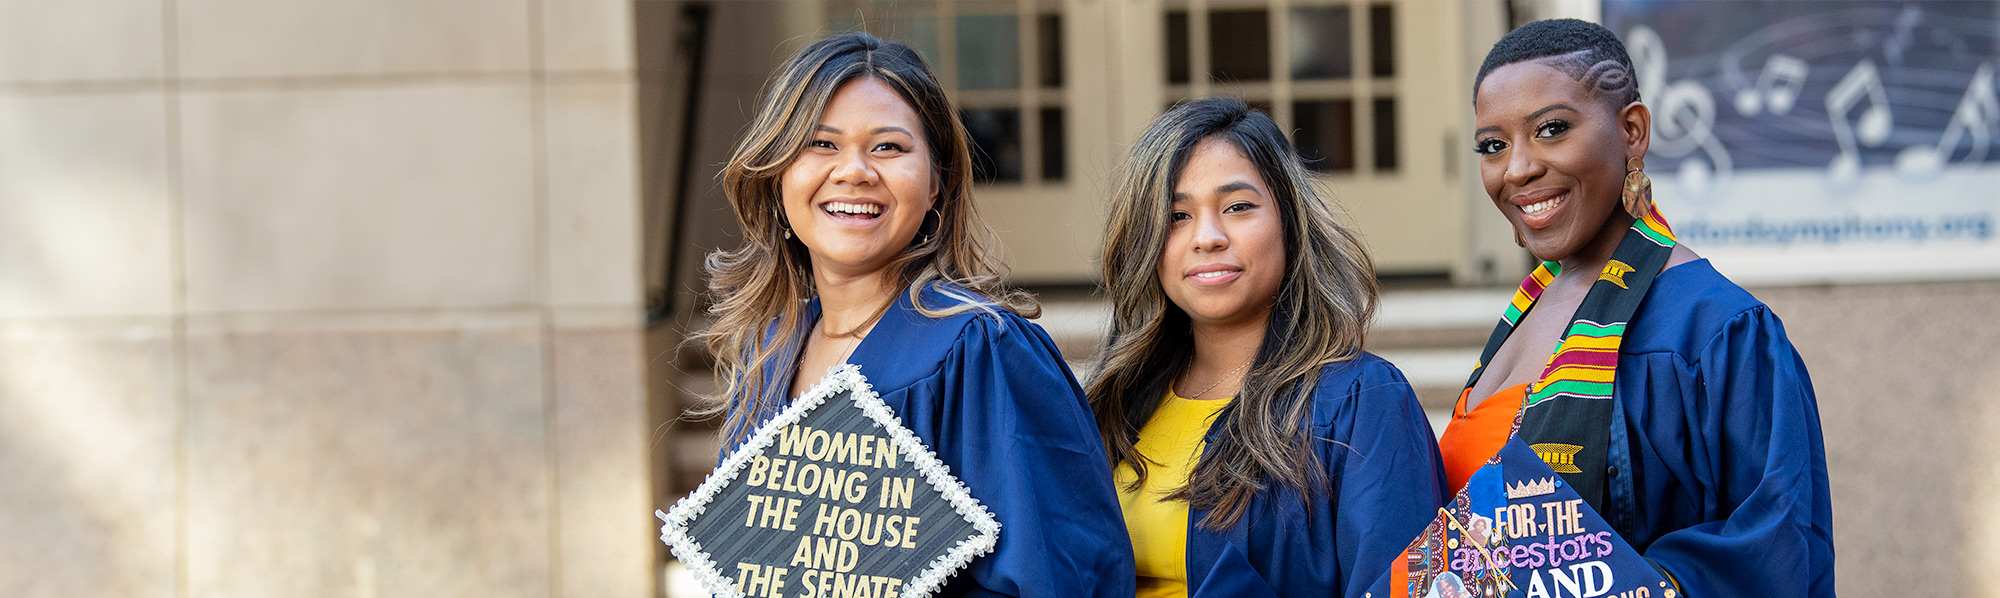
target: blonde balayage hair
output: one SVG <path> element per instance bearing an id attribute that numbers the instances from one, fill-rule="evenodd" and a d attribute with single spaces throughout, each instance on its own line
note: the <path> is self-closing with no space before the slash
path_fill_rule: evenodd
<path id="1" fill-rule="evenodd" d="M 1283 226 L 1286 270 L 1260 345 L 1237 398 L 1220 413 L 1221 434 L 1204 449 L 1186 484 L 1168 496 L 1210 513 L 1200 524 L 1210 529 L 1226 529 L 1239 521 L 1256 493 L 1275 483 L 1305 493 L 1324 490 L 1329 484 L 1306 431 L 1313 390 L 1324 365 L 1356 357 L 1377 304 L 1377 287 L 1370 259 L 1353 231 L 1340 222 L 1276 124 L 1238 99 L 1209 98 L 1180 105 L 1155 120 L 1133 147 L 1131 156 L 1119 171 L 1102 252 L 1103 284 L 1114 310 L 1111 327 L 1086 392 L 1110 458 L 1130 465 L 1138 477 L 1128 488 L 1137 491 L 1146 479 L 1149 462 L 1134 448 L 1138 433 L 1159 407 L 1174 380 L 1191 365 L 1194 351 L 1189 317 L 1165 295 L 1157 270 L 1168 240 L 1174 188 L 1197 144 L 1205 139 L 1223 140 L 1240 151 L 1259 171 L 1272 192 Z"/>
<path id="2" fill-rule="evenodd" d="M 938 184 L 934 217 L 928 215 L 922 231 L 888 264 L 898 288 L 906 289 L 918 311 L 933 319 L 972 310 L 1006 310 L 1032 318 L 1040 312 L 1030 297 L 1002 286 L 1003 269 L 992 230 L 977 215 L 971 198 L 972 169 L 966 134 L 958 120 L 956 109 L 921 56 L 904 43 L 886 42 L 866 33 L 843 33 L 812 43 L 786 62 L 761 93 L 755 117 L 722 173 L 723 188 L 743 232 L 743 244 L 735 249 L 714 251 L 706 259 L 713 324 L 699 335 L 716 358 L 723 386 L 697 413 L 728 412 L 724 434 L 739 437 L 758 416 L 782 401 L 802 334 L 801 304 L 816 294 L 807 247 L 783 234 L 781 177 L 808 142 L 831 97 L 844 84 L 867 77 L 882 81 L 918 113 Z M 947 290 L 959 303 L 935 308 L 920 300 L 921 290 L 935 282 L 947 282 L 975 293 L 969 297 Z"/>

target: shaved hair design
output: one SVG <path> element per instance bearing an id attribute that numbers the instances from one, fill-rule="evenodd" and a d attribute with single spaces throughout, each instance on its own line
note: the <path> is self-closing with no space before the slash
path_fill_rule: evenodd
<path id="1" fill-rule="evenodd" d="M 1636 77 L 1631 60 L 1624 46 L 1612 32 L 1597 24 L 1575 19 L 1550 19 L 1530 23 L 1513 30 L 1496 43 L 1486 57 L 1475 79 L 1475 98 L 1486 76 L 1502 66 L 1531 61 L 1555 68 L 1582 84 L 1593 96 L 1603 99 L 1615 109 L 1640 99 Z"/>

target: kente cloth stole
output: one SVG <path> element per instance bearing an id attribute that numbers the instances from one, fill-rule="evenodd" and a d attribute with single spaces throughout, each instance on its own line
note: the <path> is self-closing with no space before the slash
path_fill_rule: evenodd
<path id="1" fill-rule="evenodd" d="M 1622 335 L 1655 278 L 1669 258 L 1677 241 L 1656 207 L 1650 205 L 1643 217 L 1632 224 L 1573 316 L 1562 340 L 1537 381 L 1530 384 L 1513 431 L 1594 508 L 1601 512 L 1607 486 L 1608 448 L 1614 409 L 1614 381 Z M 1561 268 L 1557 262 L 1544 262 L 1524 280 L 1488 341 L 1466 387 L 1472 387 L 1484 369 Z"/>

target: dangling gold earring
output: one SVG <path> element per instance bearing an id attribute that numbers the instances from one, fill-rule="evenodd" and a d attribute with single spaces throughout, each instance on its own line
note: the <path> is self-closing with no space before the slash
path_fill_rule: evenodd
<path id="1" fill-rule="evenodd" d="M 1515 244 L 1522 248 L 1526 247 L 1525 239 L 1520 229 L 1514 227 L 1513 231 Z"/>
<path id="2" fill-rule="evenodd" d="M 1623 208 L 1636 219 L 1642 219 L 1652 206 L 1652 186 L 1649 176 L 1643 172 L 1643 157 L 1628 157 L 1627 170 L 1622 193 Z"/>
<path id="3" fill-rule="evenodd" d="M 774 209 L 774 222 L 779 224 L 784 239 L 789 241 L 792 237 L 792 231 L 784 217 L 782 212 L 782 208 Z"/>

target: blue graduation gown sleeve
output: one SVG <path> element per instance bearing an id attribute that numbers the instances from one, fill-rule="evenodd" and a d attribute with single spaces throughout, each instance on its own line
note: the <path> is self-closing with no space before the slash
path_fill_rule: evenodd
<path id="1" fill-rule="evenodd" d="M 1043 329 L 1011 313 L 976 310 L 935 319 L 914 310 L 906 293 L 886 312 L 848 361 L 857 365 L 883 400 L 996 517 L 1002 526 L 995 552 L 978 558 L 940 590 L 938 596 L 1107 597 L 1129 598 L 1134 592 L 1134 563 L 1109 464 L 1081 389 Z M 954 305 L 972 294 L 962 288 L 940 284 L 924 289 L 925 304 L 935 307 Z"/>
<path id="2" fill-rule="evenodd" d="M 1108 462 L 1079 386 L 1042 330 L 1021 320 L 981 318 L 966 327 L 962 340 L 940 370 L 937 393 L 956 397 L 957 417 L 947 418 L 937 441 L 955 451 L 954 466 L 961 477 L 1004 524 L 996 552 L 976 561 L 969 572 L 979 588 L 968 588 L 968 596 L 1132 596 L 1135 577 L 1133 557 Z"/>
<path id="3" fill-rule="evenodd" d="M 1314 389 L 1311 431 L 1316 440 L 1312 446 L 1330 481 L 1329 493 L 1312 495 L 1303 503 L 1291 489 L 1266 490 L 1253 499 L 1249 512 L 1231 529 L 1217 532 L 1198 527 L 1206 511 L 1191 512 L 1187 559 L 1191 597 L 1339 596 L 1360 598 L 1374 579 L 1422 531 L 1445 500 L 1443 471 L 1431 428 L 1408 382 L 1394 366 L 1365 352 L 1353 360 L 1327 365 Z"/>
<path id="4" fill-rule="evenodd" d="M 1336 480 L 1337 495 L 1335 532 L 1337 559 L 1345 597 L 1361 598 L 1378 572 L 1386 569 L 1437 514 L 1437 508 L 1447 501 L 1440 453 L 1426 415 L 1400 371 L 1379 359 L 1344 391 L 1340 404 L 1355 415 L 1335 419 L 1329 429 L 1333 441 L 1328 448 L 1329 479 Z"/>
<path id="5" fill-rule="evenodd" d="M 1816 401 L 1805 367 L 1774 313 L 1701 262 L 1668 270 L 1662 278 L 1679 273 L 1671 295 L 1636 319 L 1651 333 L 1638 352 L 1621 356 L 1618 384 L 1631 454 L 1622 456 L 1636 478 L 1630 482 L 1636 496 L 1612 498 L 1632 515 L 1613 522 L 1631 544 L 1673 576 L 1692 598 L 1835 596 L 1829 486 Z M 1704 279 L 1710 284 L 1677 284 Z"/>

